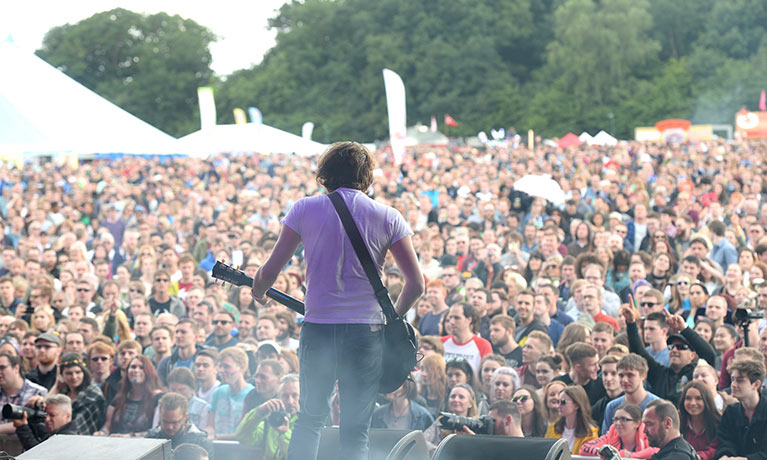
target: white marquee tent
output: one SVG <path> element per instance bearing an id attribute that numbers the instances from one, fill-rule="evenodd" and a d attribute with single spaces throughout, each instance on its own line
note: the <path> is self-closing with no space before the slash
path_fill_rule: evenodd
<path id="1" fill-rule="evenodd" d="M 0 43 L 0 60 L 4 68 L 0 75 L 0 154 L 4 156 L 28 156 L 71 154 L 178 154 L 177 140 L 108 101 L 80 84 L 35 55 L 23 51 L 9 39 Z"/>
<path id="2" fill-rule="evenodd" d="M 197 131 L 179 139 L 179 149 L 184 153 L 195 156 L 204 156 L 222 153 L 294 153 L 301 156 L 321 155 L 327 146 L 267 125 L 255 123 L 247 123 L 239 124 L 218 125 Z"/>

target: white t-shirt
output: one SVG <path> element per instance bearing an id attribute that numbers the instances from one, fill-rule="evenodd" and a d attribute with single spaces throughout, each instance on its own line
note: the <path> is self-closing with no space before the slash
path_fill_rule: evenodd
<path id="1" fill-rule="evenodd" d="M 314 323 L 337 324 L 384 324 L 384 316 L 367 277 L 330 199 L 325 195 L 302 198 L 292 206 L 282 223 L 299 234 L 305 249 L 307 292 L 305 298 L 306 313 L 305 321 Z M 402 238 L 414 234 L 408 224 L 398 211 L 373 200 L 359 190 L 339 187 L 338 191 L 344 200 L 367 246 L 379 274 L 383 271 L 385 256 L 390 247 Z"/>
<path id="2" fill-rule="evenodd" d="M 441 338 L 445 349 L 444 358 L 447 361 L 453 358 L 461 358 L 466 359 L 472 368 L 475 375 L 478 375 L 479 366 L 483 357 L 492 353 L 492 345 L 485 339 L 475 334 L 466 343 L 458 343 L 453 335 L 446 336 Z"/>

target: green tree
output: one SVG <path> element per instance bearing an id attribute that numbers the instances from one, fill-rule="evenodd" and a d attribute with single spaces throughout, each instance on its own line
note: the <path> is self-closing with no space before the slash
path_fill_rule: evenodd
<path id="1" fill-rule="evenodd" d="M 177 137 L 199 128 L 199 112 L 197 106 L 197 87 L 208 84 L 212 77 L 210 52 L 208 46 L 216 38 L 209 30 L 193 21 L 164 13 L 144 15 L 119 8 L 96 14 L 75 24 L 69 24 L 53 28 L 45 36 L 42 47 L 36 54 L 88 88 L 147 122 Z"/>
<path id="2" fill-rule="evenodd" d="M 658 63 L 659 43 L 649 37 L 652 21 L 647 0 L 617 0 L 598 3 L 593 0 L 567 0 L 555 10 L 553 17 L 554 39 L 547 48 L 547 60 L 536 81 L 530 88 L 533 95 L 527 117 L 528 125 L 547 135 L 560 135 L 568 130 L 587 130 L 592 132 L 609 127 L 608 116 L 616 110 L 621 102 L 630 97 L 637 90 L 639 82 L 651 76 Z M 550 120 L 561 120 L 566 127 Z M 627 135 L 623 131 L 612 134 Z"/>
<path id="3" fill-rule="evenodd" d="M 337 1 L 308 0 L 284 5 L 270 24 L 278 31 L 277 44 L 258 66 L 235 73 L 217 85 L 217 102 L 227 118 L 234 107 L 258 106 L 264 114 L 265 122 L 296 133 L 304 121 L 314 121 L 317 140 L 327 141 L 345 138 L 364 139 L 382 139 L 388 137 L 387 121 L 382 69 L 389 68 L 400 74 L 406 86 L 409 123 L 427 122 L 432 115 L 440 118 L 447 112 L 459 121 L 459 127 L 451 130 L 451 135 L 475 134 L 478 130 L 504 126 L 521 118 L 523 105 L 518 75 L 528 79 L 542 58 L 545 35 L 534 20 L 546 18 L 547 10 L 531 0 L 454 0 L 414 2 L 399 0 L 353 0 Z"/>

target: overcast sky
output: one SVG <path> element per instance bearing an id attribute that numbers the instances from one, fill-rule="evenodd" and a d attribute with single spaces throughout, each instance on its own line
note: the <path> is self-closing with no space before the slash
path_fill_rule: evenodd
<path id="1" fill-rule="evenodd" d="M 11 35 L 18 45 L 32 52 L 41 46 L 44 35 L 50 28 L 67 23 L 75 23 L 96 13 L 120 7 L 137 12 L 153 14 L 162 11 L 172 15 L 177 14 L 185 18 L 189 18 L 208 28 L 220 38 L 211 45 L 212 68 L 219 76 L 260 62 L 265 52 L 274 45 L 275 34 L 267 30 L 267 21 L 286 0 L 221 0 L 211 1 L 155 0 L 125 0 L 121 2 L 110 0 L 82 0 L 62 1 L 58 0 L 24 1 L 3 1 L 0 10 L 0 41 Z"/>

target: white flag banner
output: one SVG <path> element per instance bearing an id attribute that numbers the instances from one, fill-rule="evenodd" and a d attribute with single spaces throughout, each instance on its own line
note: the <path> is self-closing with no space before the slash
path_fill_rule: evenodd
<path id="1" fill-rule="evenodd" d="M 216 110 L 213 89 L 212 87 L 198 87 L 198 97 L 200 112 L 201 129 L 207 129 L 216 126 Z"/>
<path id="2" fill-rule="evenodd" d="M 302 138 L 309 140 L 311 140 L 313 132 L 314 126 L 315 126 L 313 122 L 305 122 L 302 127 Z"/>
<path id="3" fill-rule="evenodd" d="M 400 164 L 403 160 L 405 152 L 406 126 L 406 96 L 404 83 L 399 75 L 393 71 L 388 69 L 383 69 L 383 75 L 385 86 L 389 127 L 390 140 L 395 164 Z"/>

